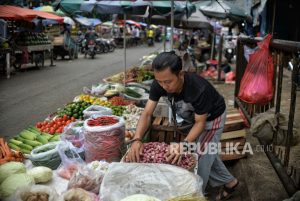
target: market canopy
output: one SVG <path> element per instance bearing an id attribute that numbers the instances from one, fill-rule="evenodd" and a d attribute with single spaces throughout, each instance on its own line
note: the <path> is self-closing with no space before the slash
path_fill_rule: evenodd
<path id="1" fill-rule="evenodd" d="M 80 10 L 83 11 L 88 12 L 92 12 L 94 9 L 97 13 L 106 14 L 143 14 L 145 13 L 148 6 L 150 6 L 150 1 L 137 0 L 133 1 L 120 1 L 116 0 L 112 1 L 104 0 L 85 0 L 81 5 Z"/>
<path id="2" fill-rule="evenodd" d="M 230 18 L 230 19 L 239 21 L 240 20 L 247 19 L 248 17 L 246 13 L 245 13 L 243 9 L 228 1 L 222 0 L 214 0 L 208 3 L 204 3 L 204 5 L 200 5 L 199 8 L 201 12 L 205 15 L 209 17 L 217 18 L 221 19 Z"/>
<path id="3" fill-rule="evenodd" d="M 80 25 L 89 26 L 93 26 L 93 27 L 101 24 L 101 20 L 100 20 L 96 18 L 88 18 L 78 15 L 74 18 L 78 23 L 82 24 Z"/>
<path id="4" fill-rule="evenodd" d="M 9 20 L 22 20 L 31 21 L 35 18 L 41 18 L 54 20 L 60 23 L 63 23 L 64 19 L 64 18 L 61 17 L 53 14 L 41 11 L 33 10 L 30 9 L 13 6 L 7 5 L 0 5 L 0 18 L 6 19 Z"/>

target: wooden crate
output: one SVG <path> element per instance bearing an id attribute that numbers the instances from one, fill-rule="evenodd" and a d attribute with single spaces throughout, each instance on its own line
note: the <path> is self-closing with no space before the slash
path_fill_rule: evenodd
<path id="1" fill-rule="evenodd" d="M 220 140 L 222 148 L 221 147 L 222 152 L 220 155 L 221 159 L 225 161 L 228 160 L 233 160 L 240 159 L 246 156 L 242 154 L 232 153 L 226 151 L 226 143 L 233 143 L 231 144 L 239 143 L 238 150 L 241 152 L 243 149 L 246 141 L 245 137 L 246 135 L 244 122 L 238 110 L 234 109 L 230 109 L 227 114 L 223 132 L 221 136 L 221 140 Z M 174 133 L 174 127 L 172 123 L 170 123 L 168 117 L 155 117 L 153 121 L 150 136 L 150 141 L 164 142 L 169 144 L 171 142 L 182 142 L 186 136 L 178 133 Z"/>

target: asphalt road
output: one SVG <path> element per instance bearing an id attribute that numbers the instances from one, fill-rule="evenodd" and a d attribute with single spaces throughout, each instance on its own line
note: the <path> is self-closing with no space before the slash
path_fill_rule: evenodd
<path id="1" fill-rule="evenodd" d="M 82 93 L 83 87 L 98 83 L 104 78 L 124 70 L 123 49 L 117 49 L 112 53 L 96 55 L 94 60 L 80 56 L 80 58 L 72 61 L 64 60 L 59 60 L 55 61 L 56 66 L 52 67 L 48 66 L 49 62 L 46 62 L 45 67 L 40 69 L 30 68 L 22 72 L 18 72 L 7 79 L 3 75 L 0 79 L 0 135 L 7 137 L 13 136 L 19 133 L 22 129 L 39 121 L 43 121 L 48 115 L 54 112 L 59 108 L 72 101 L 74 97 Z M 162 48 L 162 44 L 157 44 L 153 47 L 142 46 L 129 48 L 127 50 L 127 67 L 136 64 L 140 64 L 140 58 L 145 55 Z"/>

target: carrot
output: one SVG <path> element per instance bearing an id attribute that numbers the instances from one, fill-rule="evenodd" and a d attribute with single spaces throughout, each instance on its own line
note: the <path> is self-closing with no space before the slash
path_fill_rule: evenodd
<path id="1" fill-rule="evenodd" d="M 14 153 L 13 151 L 13 155 L 15 158 L 19 158 L 24 159 L 24 157 L 23 153 L 19 151 L 15 151 Z"/>
<path id="2" fill-rule="evenodd" d="M 5 153 L 4 148 L 0 146 L 1 158 L 0 156 L 1 160 L 3 158 L 5 158 Z"/>

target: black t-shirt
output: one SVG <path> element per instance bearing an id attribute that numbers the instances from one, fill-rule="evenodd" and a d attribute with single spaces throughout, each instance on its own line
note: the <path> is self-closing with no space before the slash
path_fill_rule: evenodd
<path id="1" fill-rule="evenodd" d="M 186 73 L 184 76 L 184 83 L 183 88 L 180 94 L 168 94 L 159 84 L 155 79 L 152 84 L 150 90 L 150 95 L 149 99 L 156 102 L 162 97 L 174 97 L 176 108 L 176 114 L 186 121 L 188 123 L 194 123 L 194 115 L 195 113 L 199 115 L 206 114 L 208 115 L 207 120 L 209 121 L 213 120 L 219 116 L 225 111 L 226 107 L 224 99 L 217 91 L 208 81 L 201 77 L 195 74 L 191 73 Z M 170 101 L 166 98 L 167 103 L 170 105 Z"/>

